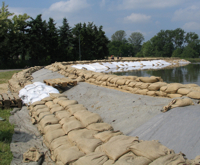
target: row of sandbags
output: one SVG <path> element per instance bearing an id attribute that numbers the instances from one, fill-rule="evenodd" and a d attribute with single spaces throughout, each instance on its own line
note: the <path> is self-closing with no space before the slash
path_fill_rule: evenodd
<path id="1" fill-rule="evenodd" d="M 143 141 L 136 137 L 132 137 L 124 135 L 119 131 L 114 131 L 111 125 L 103 122 L 102 118 L 98 114 L 88 111 L 84 105 L 80 104 L 75 100 L 69 100 L 64 94 L 50 94 L 50 97 L 45 98 L 40 101 L 34 103 L 29 106 L 29 113 L 32 117 L 32 122 L 37 125 L 38 128 L 43 135 L 43 140 L 46 145 L 51 151 L 51 158 L 59 165 L 64 165 L 68 164 L 73 165 L 122 165 L 134 164 L 141 165 L 157 165 L 170 164 L 172 165 L 195 164 L 199 163 L 199 157 L 193 160 L 186 159 L 182 153 L 176 154 L 171 150 L 161 144 L 157 141 Z"/>
<path id="2" fill-rule="evenodd" d="M 30 67 L 32 68 L 25 69 L 17 73 L 14 73 L 12 77 L 8 82 L 8 87 L 11 92 L 13 92 L 17 93 L 23 88 L 25 88 L 23 87 L 32 83 L 31 80 L 33 79 L 32 74 L 32 73 L 41 69 L 43 67 L 39 66 L 34 66 L 36 67 Z"/>
<path id="3" fill-rule="evenodd" d="M 63 65 L 62 63 L 55 63 L 51 65 L 46 67 L 46 69 L 51 69 L 49 70 L 57 71 L 61 74 L 72 79 L 75 79 L 79 81 L 84 81 L 98 85 L 104 86 L 113 87 L 116 89 L 120 89 L 131 92 L 131 93 L 145 95 L 172 98 L 186 96 L 193 99 L 200 99 L 200 87 L 196 84 L 187 84 L 173 83 L 169 83 L 163 82 L 163 80 L 159 77 L 152 76 L 150 77 L 125 76 L 110 75 L 108 74 L 95 72 L 81 69 L 77 69 L 67 65 Z"/>

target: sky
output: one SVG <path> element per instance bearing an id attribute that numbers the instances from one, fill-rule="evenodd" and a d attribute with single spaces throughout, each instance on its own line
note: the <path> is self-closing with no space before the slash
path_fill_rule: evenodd
<path id="1" fill-rule="evenodd" d="M 100 26 L 102 25 L 106 35 L 110 40 L 112 35 L 119 30 L 124 30 L 127 34 L 126 38 L 128 38 L 132 32 L 140 32 L 144 35 L 145 41 L 147 41 L 157 34 L 161 30 L 175 30 L 176 28 L 180 28 L 187 32 L 196 32 L 200 37 L 200 0 L 65 0 L 61 1 L 57 0 L 4 0 L 5 4 L 8 5 L 8 10 L 16 14 L 17 15 L 26 13 L 35 19 L 38 14 L 42 14 L 43 20 L 48 20 L 50 17 L 54 19 L 57 27 L 61 26 L 63 18 L 66 17 L 70 26 L 74 27 L 75 24 L 80 23 L 84 23 L 93 22 L 95 25 Z"/>

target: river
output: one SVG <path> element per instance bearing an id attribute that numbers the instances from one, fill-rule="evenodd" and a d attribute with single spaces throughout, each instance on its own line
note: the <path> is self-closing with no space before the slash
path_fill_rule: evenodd
<path id="1" fill-rule="evenodd" d="M 137 71 L 137 70 L 126 72 L 121 72 L 115 73 L 113 74 L 127 76 L 129 75 L 142 77 L 157 76 L 162 78 L 164 82 L 170 83 L 174 83 L 191 84 L 196 84 L 200 86 L 200 63 L 191 63 L 185 66 L 177 67 L 169 69 L 164 69 L 154 70 L 156 69 L 150 70 L 141 70 Z"/>

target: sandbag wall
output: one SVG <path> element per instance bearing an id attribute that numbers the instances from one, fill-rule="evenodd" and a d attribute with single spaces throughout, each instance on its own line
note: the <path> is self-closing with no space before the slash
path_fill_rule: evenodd
<path id="1" fill-rule="evenodd" d="M 77 69 L 72 67 L 68 65 L 63 65 L 63 63 L 55 63 L 51 65 L 50 65 L 44 68 L 56 71 L 57 71 L 61 74 L 72 79 L 76 79 L 79 83 L 79 81 L 84 81 L 98 85 L 108 87 L 113 87 L 116 89 L 120 89 L 126 91 L 128 91 L 135 94 L 147 95 L 151 96 L 164 97 L 173 98 L 177 97 L 186 96 L 193 99 L 200 99 L 200 87 L 196 84 L 189 84 L 171 83 L 169 84 L 165 82 L 159 77 L 152 76 L 150 77 L 125 76 L 110 75 L 108 74 L 95 72 L 81 69 Z"/>
<path id="2" fill-rule="evenodd" d="M 32 83 L 31 80 L 34 78 L 30 75 L 32 75 L 32 73 L 44 67 L 38 66 L 34 66 L 36 67 L 32 67 L 21 71 L 17 73 L 13 74 L 12 78 L 8 81 L 8 89 L 12 92 L 17 93 L 25 86 Z"/>
<path id="3" fill-rule="evenodd" d="M 75 100 L 69 100 L 64 94 L 50 94 L 50 97 L 45 98 L 40 101 L 34 103 L 29 106 L 29 112 L 32 117 L 32 121 L 38 128 L 43 135 L 43 140 L 46 145 L 51 151 L 51 158 L 59 165 L 64 165 L 68 164 L 73 165 L 113 165 L 130 164 L 145 165 L 180 164 L 178 165 L 199 163 L 198 157 L 193 160 L 187 160 L 182 153 L 176 154 L 171 150 L 161 144 L 157 141 L 143 141 L 136 137 L 132 137 L 124 135 L 119 131 L 114 131 L 111 125 L 104 123 L 99 115 L 88 111 L 84 105 L 80 104 Z"/>

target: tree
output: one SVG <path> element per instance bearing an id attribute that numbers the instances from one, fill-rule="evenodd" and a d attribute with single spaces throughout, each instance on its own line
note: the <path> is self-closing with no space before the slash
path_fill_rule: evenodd
<path id="1" fill-rule="evenodd" d="M 130 38 L 129 36 L 128 41 L 129 43 L 134 45 L 137 46 L 142 45 L 140 44 L 144 41 L 144 37 L 142 33 L 138 32 L 133 32 L 132 34 L 131 32 Z"/>
<path id="2" fill-rule="evenodd" d="M 118 30 L 120 31 L 116 31 L 111 37 L 112 42 L 113 41 L 117 41 L 124 42 L 126 41 L 126 32 L 123 30 Z"/>

